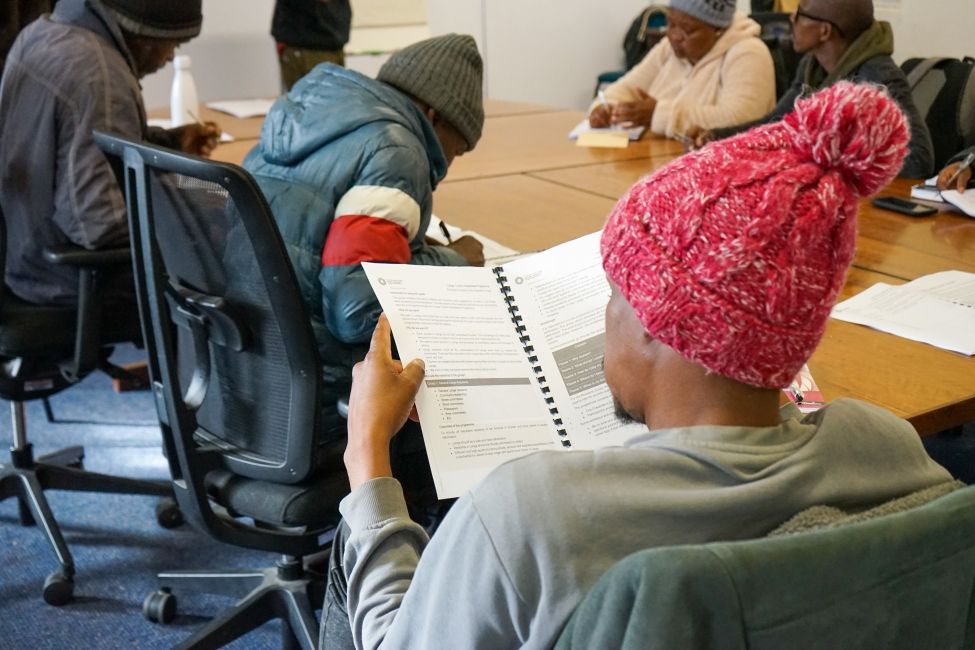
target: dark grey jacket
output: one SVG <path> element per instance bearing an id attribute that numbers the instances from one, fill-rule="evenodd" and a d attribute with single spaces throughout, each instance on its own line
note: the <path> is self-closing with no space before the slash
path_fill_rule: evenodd
<path id="1" fill-rule="evenodd" d="M 42 255 L 43 248 L 71 243 L 90 249 L 127 244 L 128 234 L 124 202 L 110 166 L 90 136 L 94 128 L 137 139 L 146 137 L 146 116 L 135 66 L 116 23 L 97 0 L 61 0 L 52 15 L 43 16 L 22 31 L 9 54 L 0 91 L 0 201 L 7 227 L 6 283 L 15 294 L 29 301 L 48 304 L 72 304 L 77 298 L 77 272 L 45 262 Z"/>
<path id="2" fill-rule="evenodd" d="M 927 178 L 934 172 L 934 147 L 927 127 L 914 102 L 904 73 L 894 62 L 888 52 L 893 49 L 892 36 L 890 46 L 863 61 L 850 73 L 843 77 L 847 80 L 860 83 L 872 83 L 885 86 L 891 96 L 898 104 L 907 118 L 911 134 L 908 153 L 899 175 L 911 178 Z M 813 54 L 807 54 L 800 62 L 792 85 L 783 95 L 769 114 L 753 122 L 723 129 L 715 129 L 715 135 L 720 138 L 727 137 L 757 125 L 777 121 L 793 110 L 795 100 L 819 88 L 810 88 L 805 81 L 810 77 L 810 67 L 817 64 Z M 883 23 L 877 24 L 889 32 L 889 26 Z"/>

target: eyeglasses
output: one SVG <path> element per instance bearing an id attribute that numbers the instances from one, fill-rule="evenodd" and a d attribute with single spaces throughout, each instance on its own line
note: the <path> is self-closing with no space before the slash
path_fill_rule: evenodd
<path id="1" fill-rule="evenodd" d="M 812 15 L 804 12 L 797 6 L 796 10 L 794 11 L 793 18 L 795 22 L 798 18 L 803 17 L 813 21 L 827 23 L 833 27 L 841 37 L 845 36 L 842 29 L 834 22 L 830 20 Z"/>

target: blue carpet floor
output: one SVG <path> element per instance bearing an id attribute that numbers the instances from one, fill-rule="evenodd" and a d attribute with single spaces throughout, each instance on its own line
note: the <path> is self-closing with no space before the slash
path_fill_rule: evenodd
<path id="1" fill-rule="evenodd" d="M 46 575 L 59 567 L 52 549 L 40 529 L 20 526 L 16 499 L 0 501 L 0 648 L 60 649 L 170 648 L 233 601 L 226 597 L 178 594 L 178 616 L 171 625 L 150 624 L 140 613 L 144 597 L 156 588 L 155 573 L 160 570 L 270 567 L 276 558 L 268 553 L 244 550 L 218 543 L 186 525 L 168 531 L 158 526 L 154 512 L 156 497 L 50 491 L 46 494 L 76 562 L 74 601 L 62 607 L 52 607 L 42 601 L 41 590 Z M 85 469 L 142 478 L 167 478 L 168 470 L 160 448 L 160 436 L 149 391 L 115 394 L 107 377 L 99 373 L 50 399 L 58 422 L 48 423 L 40 401 L 27 404 L 28 435 L 37 455 L 78 444 L 86 447 Z M 280 625 L 272 622 L 227 647 L 244 649 L 280 647 Z M 7 449 L 12 442 L 10 416 L 0 411 L 0 462 L 7 462 Z M 122 362 L 139 357 L 139 351 L 120 349 L 113 358 Z M 0 408 L 9 411 L 8 403 L 0 401 Z M 81 424 L 81 420 L 102 424 Z"/>

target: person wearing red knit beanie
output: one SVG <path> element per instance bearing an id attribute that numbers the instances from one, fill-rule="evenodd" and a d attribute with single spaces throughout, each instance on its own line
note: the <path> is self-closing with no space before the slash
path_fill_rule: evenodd
<path id="1" fill-rule="evenodd" d="M 358 647 L 552 648 L 580 600 L 606 569 L 631 553 L 648 547 L 762 537 L 797 513 L 820 504 L 860 510 L 921 490 L 946 492 L 955 487 L 949 474 L 927 456 L 912 425 L 881 409 L 851 400 L 838 400 L 805 417 L 792 404 L 779 408 L 779 392 L 815 349 L 854 253 L 857 200 L 883 187 L 900 170 L 909 137 L 904 115 L 882 88 L 841 82 L 798 103 L 786 119 L 714 144 L 679 159 L 636 183 L 616 204 L 603 231 L 601 255 L 613 292 L 606 312 L 605 375 L 621 416 L 645 423 L 647 429 L 620 447 L 531 454 L 500 466 L 454 505 L 432 538 L 408 517 L 401 487 L 389 474 L 389 441 L 408 416 L 425 368 L 418 359 L 401 366 L 389 357 L 389 325 L 381 318 L 368 357 L 357 367 L 352 390 L 346 463 L 353 491 L 339 506 L 345 519 L 336 536 L 324 611 L 322 648 Z M 624 625 L 629 610 L 609 608 L 604 629 Z M 579 647 L 606 647 L 582 641 Z"/>

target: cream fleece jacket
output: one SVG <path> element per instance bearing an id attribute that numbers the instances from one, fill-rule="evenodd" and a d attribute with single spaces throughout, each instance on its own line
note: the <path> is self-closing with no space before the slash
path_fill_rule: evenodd
<path id="1" fill-rule="evenodd" d="M 683 135 L 693 126 L 712 129 L 758 119 L 768 113 L 775 104 L 775 83 L 773 62 L 767 46 L 758 38 L 761 29 L 757 23 L 741 14 L 736 14 L 733 21 L 706 55 L 696 65 L 677 57 L 667 38 L 661 40 L 638 65 L 606 89 L 605 96 L 610 101 L 626 102 L 634 99 L 633 87 L 641 88 L 657 100 L 650 127 L 652 132 L 670 137 Z"/>

